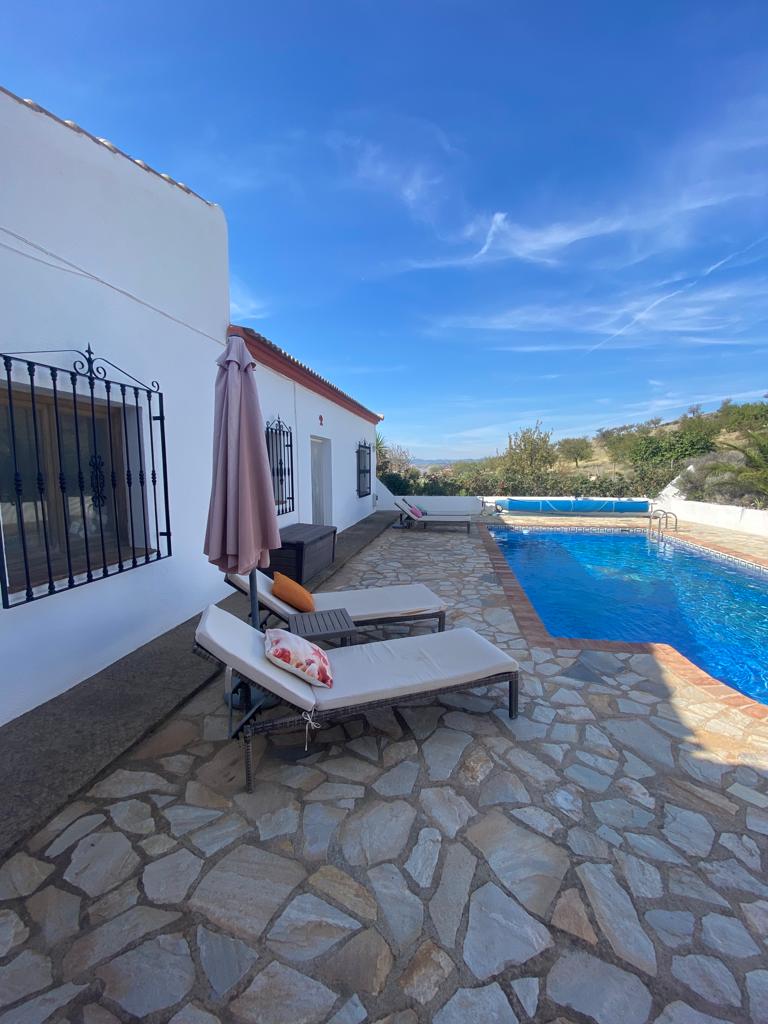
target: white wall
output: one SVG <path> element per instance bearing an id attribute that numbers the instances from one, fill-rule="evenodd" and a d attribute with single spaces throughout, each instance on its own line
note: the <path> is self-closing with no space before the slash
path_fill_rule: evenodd
<path id="1" fill-rule="evenodd" d="M 104 285 L 0 248 L 0 350 L 84 348 L 90 341 L 95 351 L 144 381 L 158 380 L 165 396 L 173 557 L 33 603 L 0 611 L 0 722 L 6 721 L 61 692 L 186 619 L 228 592 L 220 573 L 207 563 L 202 551 L 210 483 L 210 461 L 215 365 L 228 323 L 227 229 L 223 213 L 85 137 L 0 93 L 0 225 L 81 266 L 202 332 L 180 325 Z M 0 232 L 0 240 L 38 258 L 40 254 Z"/>
<path id="2" fill-rule="evenodd" d="M 680 497 L 671 497 L 662 493 L 654 503 L 654 506 L 675 513 L 681 521 L 735 530 L 762 537 L 768 537 L 768 510 L 762 510 L 686 500 Z"/>
<path id="3" fill-rule="evenodd" d="M 310 439 L 312 435 L 330 440 L 332 472 L 332 521 L 340 532 L 371 513 L 375 507 L 374 493 L 375 471 L 375 425 L 311 390 L 266 367 L 258 365 L 256 375 L 263 415 L 268 422 L 278 416 L 292 428 L 294 447 L 294 483 L 296 504 L 294 512 L 279 516 L 280 527 L 297 522 L 312 523 L 312 504 Z M 362 498 L 357 497 L 356 448 L 360 441 L 366 441 L 372 445 L 372 494 Z"/>

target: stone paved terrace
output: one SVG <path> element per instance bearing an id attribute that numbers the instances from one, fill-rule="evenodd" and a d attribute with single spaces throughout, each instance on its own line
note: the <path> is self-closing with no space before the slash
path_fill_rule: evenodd
<path id="1" fill-rule="evenodd" d="M 662 668 L 651 655 L 529 647 L 518 629 L 478 531 L 386 531 L 330 581 L 335 588 L 422 580 L 452 603 L 451 625 L 471 625 L 520 660 L 524 699 L 517 723 L 508 721 L 502 688 L 444 697 L 324 730 L 304 756 L 302 735 L 259 741 L 256 792 L 245 794 L 238 747 L 225 739 L 226 718 L 217 679 L 148 739 L 121 759 L 0 867 L 0 1024 L 112 1024 L 116 1021 L 185 1024 L 357 1024 L 361 1022 L 461 1024 L 585 1024 L 702 1024 L 768 1021 L 768 727 Z"/>

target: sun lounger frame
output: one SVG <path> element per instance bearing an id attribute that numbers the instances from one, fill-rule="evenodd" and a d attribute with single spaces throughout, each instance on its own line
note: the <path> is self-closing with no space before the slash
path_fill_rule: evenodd
<path id="1" fill-rule="evenodd" d="M 392 707 L 423 700 L 425 696 L 437 696 L 447 693 L 507 682 L 508 686 L 508 714 L 510 719 L 517 719 L 519 709 L 519 671 L 515 670 L 484 677 L 437 689 L 361 703 L 342 708 L 335 708 L 324 711 L 313 710 L 310 720 L 318 725 L 343 721 L 365 716 L 368 711 Z M 259 707 L 252 708 L 246 712 L 239 722 L 230 727 L 230 739 L 240 739 L 243 747 L 246 787 L 248 793 L 253 792 L 253 759 L 252 742 L 254 736 L 275 731 L 293 731 L 309 727 L 308 715 L 290 703 L 286 698 L 280 701 L 291 709 L 293 713 L 271 717 Z M 200 642 L 195 641 L 195 652 L 227 669 L 226 663 L 206 649 Z M 248 680 L 241 680 L 232 692 L 236 692 L 241 686 L 250 693 Z M 230 706 L 230 723 L 232 718 Z"/>

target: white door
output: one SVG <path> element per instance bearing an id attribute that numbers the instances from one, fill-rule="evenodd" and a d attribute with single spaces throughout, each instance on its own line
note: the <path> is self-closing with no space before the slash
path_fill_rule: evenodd
<path id="1" fill-rule="evenodd" d="M 331 441 L 325 438 L 311 437 L 311 475 L 312 497 L 312 523 L 319 525 L 332 525 L 332 505 L 331 482 L 332 465 L 331 460 Z"/>

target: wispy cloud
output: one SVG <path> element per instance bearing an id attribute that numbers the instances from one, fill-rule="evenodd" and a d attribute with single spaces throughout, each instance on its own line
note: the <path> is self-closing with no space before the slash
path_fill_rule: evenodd
<path id="1" fill-rule="evenodd" d="M 246 323 L 251 321 L 265 318 L 270 313 L 265 301 L 253 293 L 247 285 L 239 278 L 233 275 L 230 278 L 230 318 L 233 323 Z"/>

